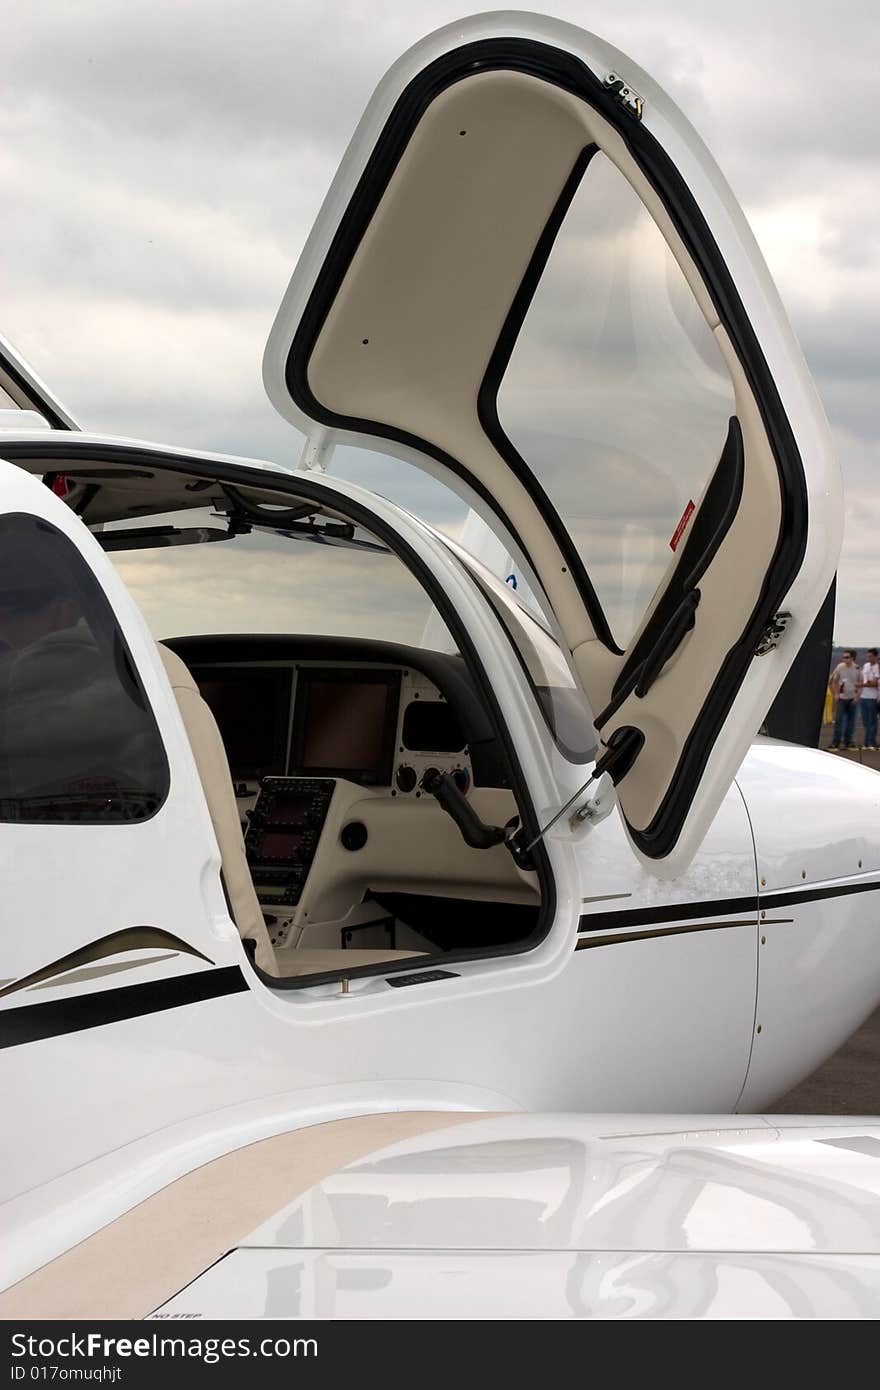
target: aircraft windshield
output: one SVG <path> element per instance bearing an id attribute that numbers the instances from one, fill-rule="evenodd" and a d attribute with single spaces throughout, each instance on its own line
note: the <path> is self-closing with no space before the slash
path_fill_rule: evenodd
<path id="1" fill-rule="evenodd" d="M 309 540 L 263 529 L 208 543 L 162 544 L 160 537 L 138 544 L 137 531 L 172 526 L 186 528 L 192 538 L 201 529 L 203 543 L 224 524 L 210 508 L 111 522 L 101 532 L 106 541 L 115 531 L 128 532 L 125 549 L 112 549 L 109 555 L 157 638 L 218 633 L 290 633 L 363 637 L 418 646 L 429 619 L 447 633 L 427 594 L 397 557 L 384 550 L 349 549 L 320 538 Z"/>

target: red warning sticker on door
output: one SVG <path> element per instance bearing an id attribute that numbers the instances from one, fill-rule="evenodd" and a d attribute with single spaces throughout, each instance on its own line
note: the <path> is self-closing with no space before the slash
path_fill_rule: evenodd
<path id="1" fill-rule="evenodd" d="M 693 500 L 689 500 L 686 506 L 670 541 L 670 548 L 675 551 L 695 509 L 695 504 Z"/>

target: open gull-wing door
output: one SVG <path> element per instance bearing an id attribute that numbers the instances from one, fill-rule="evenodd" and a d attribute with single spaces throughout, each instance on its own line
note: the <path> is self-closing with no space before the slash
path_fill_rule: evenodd
<path id="1" fill-rule="evenodd" d="M 449 482 L 495 527 L 551 610 L 592 705 L 630 841 L 641 860 L 664 875 L 680 872 L 698 846 L 830 586 L 843 524 L 840 483 L 822 410 L 764 262 L 735 200 L 705 147 L 669 98 L 622 54 L 577 29 L 536 15 L 481 16 L 431 35 L 391 68 L 365 113 L 303 253 L 267 344 L 263 378 L 276 408 L 311 435 L 315 449 L 337 440 L 395 453 Z M 659 426 L 652 401 L 641 413 L 629 387 L 651 377 L 667 404 L 674 395 L 662 386 L 679 349 L 664 329 L 619 370 L 629 394 L 606 375 L 623 339 L 636 332 L 642 289 L 621 301 L 619 266 L 603 306 L 604 323 L 626 327 L 579 378 L 582 395 L 606 411 L 604 426 L 572 442 L 567 425 L 557 430 L 555 472 L 544 467 L 529 431 L 528 409 L 511 424 L 505 398 L 521 342 L 575 205 L 605 209 L 609 172 L 660 242 L 689 302 L 677 319 L 695 318 L 724 375 L 730 407 L 697 486 L 688 431 L 699 413 L 684 393 L 673 432 Z M 644 548 L 630 518 L 651 491 L 655 451 L 670 453 L 669 479 L 683 501 L 666 533 L 665 562 L 621 641 L 603 600 L 607 557 L 625 531 L 629 550 Z M 597 278 L 631 228 L 622 218 L 581 241 L 579 262 L 594 278 L 586 316 L 603 292 Z M 609 432 L 631 430 L 641 420 L 642 442 L 626 456 L 608 445 Z M 564 286 L 548 321 L 565 327 L 570 298 Z M 636 219 L 630 241 L 638 254 L 647 234 Z M 604 505 L 616 485 L 626 496 L 615 512 Z"/>

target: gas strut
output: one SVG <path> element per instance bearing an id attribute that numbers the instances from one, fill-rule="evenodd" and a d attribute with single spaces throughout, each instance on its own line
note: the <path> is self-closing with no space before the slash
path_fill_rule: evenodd
<path id="1" fill-rule="evenodd" d="M 608 739 L 604 753 L 596 762 L 590 777 L 554 815 L 538 834 L 523 850 L 527 855 L 579 800 L 590 785 L 606 772 L 616 786 L 631 768 L 644 744 L 645 737 L 642 731 L 632 726 L 620 726 Z"/>
<path id="2" fill-rule="evenodd" d="M 504 828 L 484 823 L 465 798 L 452 775 L 430 768 L 424 775 L 421 782 L 422 789 L 432 795 L 455 822 L 466 844 L 470 847 L 483 850 L 504 843 L 521 867 L 531 868 L 530 852 L 546 834 L 578 800 L 589 786 L 607 772 L 615 784 L 630 770 L 644 743 L 644 734 L 634 727 L 624 726 L 617 729 L 609 739 L 604 752 L 597 761 L 590 777 L 527 845 L 523 845 L 523 831 L 517 828 L 516 818 Z"/>

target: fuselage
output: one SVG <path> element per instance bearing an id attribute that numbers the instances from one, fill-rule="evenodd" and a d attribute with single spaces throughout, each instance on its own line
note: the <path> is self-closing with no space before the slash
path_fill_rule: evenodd
<path id="1" fill-rule="evenodd" d="M 212 966 L 179 957 L 160 973 L 208 981 L 212 969 L 240 981 L 232 993 L 101 1022 L 102 992 L 91 995 L 92 1018 L 3 1051 L 4 1092 L 27 1125 L 5 1170 L 5 1217 L 16 1277 L 206 1159 L 272 1134 L 329 1119 L 394 1110 L 675 1110 L 683 1113 L 765 1108 L 840 1043 L 880 999 L 874 893 L 880 890 L 879 777 L 833 756 L 761 739 L 753 747 L 688 875 L 664 885 L 633 865 L 617 815 L 606 818 L 579 845 L 554 845 L 558 891 L 555 923 L 542 947 L 506 962 L 476 962 L 455 978 L 400 991 L 381 978 L 284 995 L 258 980 L 231 931 L 223 937 L 199 903 L 200 855 L 191 845 L 191 894 L 166 897 L 161 880 L 131 883 L 131 912 L 149 921 L 159 898 Z M 80 975 L 40 990 L 43 1012 L 70 1018 L 71 996 L 88 989 Z M 37 894 L 42 862 L 19 863 Z M 96 925 L 101 913 L 101 887 L 90 884 Z"/>
<path id="2" fill-rule="evenodd" d="M 394 984 L 409 961 L 285 989 L 258 969 L 230 912 L 204 777 L 154 639 L 120 577 L 68 507 L 8 464 L 2 478 L 9 511 L 44 510 L 91 565 L 129 650 L 168 762 L 168 789 L 158 810 L 129 824 L 4 824 L 2 837 L 8 932 L 1 1004 L 5 1095 L 20 1124 L 2 1182 L 12 1279 L 22 1275 L 198 1164 L 261 1138 L 330 1119 L 394 1111 L 600 1110 L 714 1112 L 765 1106 L 808 1072 L 859 1024 L 880 998 L 873 904 L 880 886 L 879 777 L 833 756 L 761 739 L 753 745 L 687 872 L 663 881 L 636 860 L 617 812 L 582 822 L 558 819 L 534 852 L 544 857 L 540 935 L 512 951 L 455 954 L 413 964 L 407 989 Z M 366 506 L 384 534 L 418 548 L 424 573 L 462 625 L 518 769 L 517 806 L 544 827 L 584 782 L 590 767 L 562 757 L 512 642 L 471 575 L 440 537 L 389 501 L 340 481 L 286 476 L 285 487 L 324 497 L 335 510 Z M 535 874 L 514 866 L 504 847 L 463 853 L 458 830 L 431 797 L 401 796 L 395 785 L 364 787 L 336 777 L 343 805 L 379 813 L 372 843 L 386 854 L 384 874 L 411 876 L 411 853 L 441 856 L 429 871 L 454 916 L 462 893 L 488 902 L 534 891 Z M 164 490 L 164 467 L 268 480 L 267 471 L 155 450 L 149 457 Z M 485 816 L 512 796 L 490 788 L 469 793 Z M 71 476 L 75 442 L 87 458 L 96 445 L 77 436 L 62 442 Z M 490 856 L 503 859 L 504 890 L 484 880 Z M 126 468 L 131 454 L 115 442 L 103 457 Z"/>

